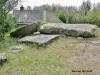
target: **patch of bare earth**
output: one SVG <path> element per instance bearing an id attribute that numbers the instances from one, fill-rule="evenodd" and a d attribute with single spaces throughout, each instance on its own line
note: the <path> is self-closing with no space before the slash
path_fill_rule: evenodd
<path id="1" fill-rule="evenodd" d="M 17 70 L 13 72 L 10 72 L 6 75 L 20 75 L 20 70 Z"/>
<path id="2" fill-rule="evenodd" d="M 76 44 L 77 49 L 78 48 L 82 48 L 83 50 L 84 51 L 80 54 L 76 54 L 72 56 L 68 59 L 68 62 L 74 66 L 84 66 L 82 67 L 86 66 L 90 69 L 93 70 L 92 75 L 100 75 L 100 40 L 83 40 L 85 41 L 81 41 L 77 43 Z"/>

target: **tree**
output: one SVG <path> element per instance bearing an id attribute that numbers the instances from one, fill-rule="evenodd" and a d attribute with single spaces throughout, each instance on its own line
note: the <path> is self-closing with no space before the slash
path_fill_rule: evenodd
<path id="1" fill-rule="evenodd" d="M 3 38 L 4 28 L 3 26 L 5 17 L 3 8 L 5 4 L 6 1 L 4 0 L 0 0 L 0 40 L 3 39 L 2 36 Z"/>
<path id="2" fill-rule="evenodd" d="M 87 10 L 89 11 L 91 9 L 92 5 L 90 1 L 91 0 L 87 0 L 86 5 Z"/>
<path id="3" fill-rule="evenodd" d="M 90 9 L 91 9 L 92 5 L 90 1 L 91 0 L 87 0 L 85 3 L 84 0 L 81 6 L 81 9 L 85 11 L 85 17 L 87 13 Z"/>
<path id="4" fill-rule="evenodd" d="M 5 38 L 3 38 L 4 36 L 4 34 L 6 30 L 5 26 L 6 28 L 6 24 L 5 20 L 8 13 L 17 5 L 19 0 L 0 0 L 0 41 Z"/>
<path id="5" fill-rule="evenodd" d="M 8 12 L 11 11 L 15 6 L 16 8 L 17 3 L 18 5 L 19 0 L 6 0 L 5 4 L 4 9 L 6 13 L 10 13 Z"/>

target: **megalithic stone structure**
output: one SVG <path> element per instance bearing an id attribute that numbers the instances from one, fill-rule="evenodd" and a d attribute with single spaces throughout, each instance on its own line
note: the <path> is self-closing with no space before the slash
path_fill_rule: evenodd
<path id="1" fill-rule="evenodd" d="M 22 6 L 21 5 L 20 10 L 19 21 L 20 22 L 24 22 L 24 7 Z"/>

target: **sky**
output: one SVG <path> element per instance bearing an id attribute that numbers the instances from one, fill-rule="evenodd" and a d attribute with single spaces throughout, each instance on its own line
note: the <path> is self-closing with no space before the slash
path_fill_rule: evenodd
<path id="1" fill-rule="evenodd" d="M 72 5 L 79 6 L 81 5 L 83 1 L 87 1 L 85 0 L 23 0 L 22 4 L 24 7 L 31 6 L 31 7 L 38 6 L 45 4 L 53 5 L 51 4 L 55 3 L 53 4 L 59 4 L 63 6 L 68 6 Z M 93 3 L 95 3 L 100 2 L 100 0 L 89 0 Z"/>

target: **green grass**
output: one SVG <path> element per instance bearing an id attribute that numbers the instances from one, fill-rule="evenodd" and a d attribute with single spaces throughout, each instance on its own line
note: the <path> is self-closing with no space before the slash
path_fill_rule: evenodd
<path id="1" fill-rule="evenodd" d="M 1 47 L 0 45 L 0 52 L 6 52 L 7 54 L 7 56 L 8 62 L 3 65 L 3 67 L 0 67 L 0 75 L 91 75 L 91 73 L 73 73 L 72 70 L 76 70 L 89 69 L 89 67 L 87 66 L 77 66 L 73 65 L 68 62 L 68 58 L 76 54 L 79 54 L 83 52 L 83 47 L 81 47 L 81 48 L 76 45 L 78 44 L 71 46 L 72 43 L 77 43 L 78 41 L 78 40 L 74 38 L 75 39 L 66 37 L 61 37 L 57 40 L 47 46 L 46 48 L 42 47 L 38 48 L 32 45 L 25 45 L 24 44 L 25 48 L 23 51 L 16 53 L 12 53 L 12 51 L 8 50 L 7 51 L 8 47 L 17 45 L 16 40 L 18 39 L 9 37 L 9 33 L 8 35 L 7 33 L 5 38 L 6 40 L 0 43 Z M 100 36 L 99 33 L 96 35 Z M 100 32 L 100 29 L 99 30 Z"/>
<path id="2" fill-rule="evenodd" d="M 16 45 L 17 44 L 16 40 L 18 39 L 16 38 L 10 37 L 10 32 L 8 32 L 5 36 L 5 41 L 4 39 L 1 43 L 0 41 L 0 52 L 4 51 L 10 46 Z"/>

